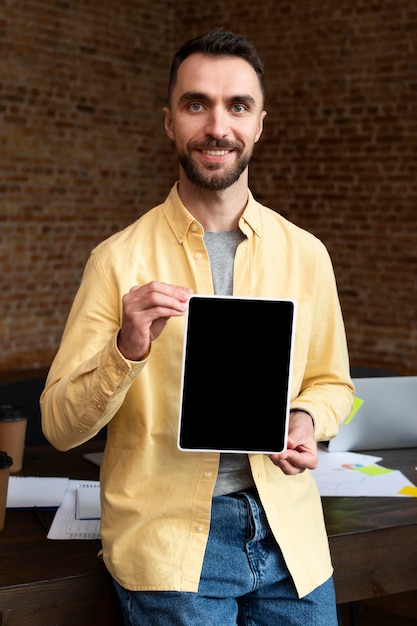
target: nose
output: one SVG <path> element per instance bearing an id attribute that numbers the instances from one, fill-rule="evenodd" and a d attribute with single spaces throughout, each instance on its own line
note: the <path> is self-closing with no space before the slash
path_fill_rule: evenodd
<path id="1" fill-rule="evenodd" d="M 221 107 L 217 107 L 210 110 L 208 115 L 207 122 L 205 128 L 206 135 L 216 139 L 219 138 L 224 137 L 228 134 L 228 130 L 227 117 L 226 113 Z"/>

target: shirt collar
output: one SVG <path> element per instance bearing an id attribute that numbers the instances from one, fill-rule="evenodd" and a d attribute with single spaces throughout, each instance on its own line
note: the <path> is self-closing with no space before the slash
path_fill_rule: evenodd
<path id="1" fill-rule="evenodd" d="M 165 216 L 179 244 L 183 243 L 189 229 L 191 228 L 195 231 L 200 231 L 200 234 L 204 234 L 204 230 L 200 223 L 191 215 L 182 202 L 178 193 L 178 181 L 173 186 L 164 204 L 164 210 Z M 255 201 L 250 190 L 248 188 L 248 203 L 239 221 L 239 227 L 246 236 L 250 237 L 255 234 L 260 237 L 262 234 L 260 208 L 259 203 Z"/>

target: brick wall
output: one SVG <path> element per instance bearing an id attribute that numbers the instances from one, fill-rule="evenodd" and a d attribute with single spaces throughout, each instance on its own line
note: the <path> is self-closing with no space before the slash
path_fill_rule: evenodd
<path id="1" fill-rule="evenodd" d="M 161 121 L 165 81 L 172 46 L 160 44 L 169 40 L 172 19 L 165 3 L 102 0 L 98 2 L 35 0 L 7 3 L 0 21 L 0 189 L 1 267 L 0 370 L 49 364 L 58 344 L 66 317 L 90 249 L 109 234 L 124 227 L 160 199 L 167 187 L 167 153 Z"/>
<path id="2" fill-rule="evenodd" d="M 257 46 L 265 62 L 268 114 L 262 139 L 258 145 L 251 168 L 251 186 L 257 198 L 323 239 L 333 258 L 345 319 L 352 363 L 385 367 L 409 374 L 417 374 L 417 182 L 417 13 L 413 0 L 269 0 L 261 4 L 230 0 L 202 6 L 186 1 L 174 9 L 169 2 L 146 2 L 135 0 L 84 2 L 36 0 L 7 3 L 0 16 L 0 290 L 0 370 L 47 366 L 56 349 L 74 292 L 91 246 L 126 225 L 165 196 L 177 173 L 175 157 L 162 129 L 162 107 L 171 52 L 186 38 L 220 24 L 246 34 Z"/>

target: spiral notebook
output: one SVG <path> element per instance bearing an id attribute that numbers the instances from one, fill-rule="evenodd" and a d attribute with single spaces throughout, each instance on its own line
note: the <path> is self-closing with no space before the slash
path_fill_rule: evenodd
<path id="1" fill-rule="evenodd" d="M 64 498 L 69 480 L 68 478 L 54 477 L 22 476 L 10 476 L 9 479 L 6 504 L 6 508 L 28 508 L 37 507 L 54 508 L 60 506 Z"/>
<path id="2" fill-rule="evenodd" d="M 76 508 L 75 517 L 80 520 L 99 519 L 101 518 L 100 487 L 100 483 L 87 482 L 79 485 L 76 492 Z"/>
<path id="3" fill-rule="evenodd" d="M 295 326 L 296 303 L 292 300 L 208 295 L 194 295 L 190 297 L 185 320 L 178 441 L 179 449 L 185 451 L 206 451 L 236 453 L 278 453 L 285 449 L 287 441 L 291 374 Z"/>

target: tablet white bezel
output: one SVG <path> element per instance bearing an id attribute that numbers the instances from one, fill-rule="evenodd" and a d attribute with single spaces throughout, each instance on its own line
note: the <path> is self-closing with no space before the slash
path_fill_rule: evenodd
<path id="1" fill-rule="evenodd" d="M 258 454 L 276 454 L 282 452 L 286 447 L 287 443 L 291 386 L 291 380 L 295 334 L 297 306 L 295 300 L 280 298 L 264 298 L 245 296 L 227 296 L 200 294 L 194 294 L 190 297 L 190 301 L 185 316 L 182 362 L 180 399 L 177 445 L 179 450 L 186 452 L 204 452 Z M 289 351 L 287 358 L 286 391 L 284 400 L 283 415 L 276 422 L 284 428 L 277 438 L 284 443 L 282 448 L 266 445 L 260 450 L 258 446 L 255 450 L 249 448 L 239 449 L 214 445 L 209 447 L 182 445 L 182 430 L 184 399 L 186 392 L 186 373 L 189 336 L 190 308 L 193 299 L 206 299 L 220 301 L 237 300 L 243 302 L 267 302 L 280 303 L 290 304 L 292 313 L 291 324 L 287 338 L 289 345 Z M 268 333 L 265 327 L 265 339 L 260 339 L 262 333 L 260 332 L 258 337 L 254 337 L 254 341 L 268 341 Z M 267 362 L 267 367 L 273 367 L 273 363 Z M 250 349 L 248 349 L 248 361 L 250 358 Z M 213 351 L 217 347 L 213 345 Z"/>

